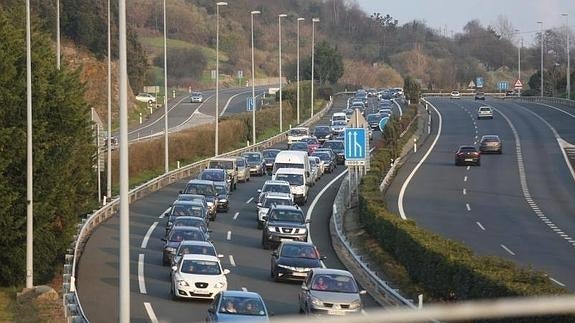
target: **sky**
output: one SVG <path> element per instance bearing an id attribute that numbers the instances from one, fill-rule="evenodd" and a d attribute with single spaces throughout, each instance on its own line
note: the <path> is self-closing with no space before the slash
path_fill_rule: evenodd
<path id="1" fill-rule="evenodd" d="M 520 30 L 525 41 L 532 41 L 535 33 L 540 28 L 536 21 L 543 21 L 544 28 L 555 28 L 564 26 L 566 18 L 561 16 L 562 13 L 569 13 L 569 26 L 575 30 L 575 0 L 441 0 L 355 0 L 366 13 L 379 12 L 383 14 L 390 14 L 402 24 L 414 20 L 425 21 L 428 26 L 435 29 L 447 30 L 448 37 L 453 32 L 461 32 L 465 24 L 471 20 L 478 19 L 485 26 L 495 23 L 499 15 L 505 15 L 516 29 Z"/>

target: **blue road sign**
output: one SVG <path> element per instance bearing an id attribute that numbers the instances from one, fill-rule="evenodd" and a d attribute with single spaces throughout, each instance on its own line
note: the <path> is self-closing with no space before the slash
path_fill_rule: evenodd
<path id="1" fill-rule="evenodd" d="M 254 102 L 252 97 L 247 97 L 246 104 L 246 110 L 248 111 L 252 111 L 254 106 Z"/>
<path id="2" fill-rule="evenodd" d="M 477 88 L 483 88 L 484 86 L 484 78 L 482 77 L 476 77 L 476 83 L 475 81 L 476 87 Z"/>
<path id="3" fill-rule="evenodd" d="M 379 128 L 382 133 L 386 125 L 389 120 L 389 117 L 385 117 L 381 119 L 379 123 Z"/>
<path id="4" fill-rule="evenodd" d="M 346 128 L 344 133 L 345 155 L 346 160 L 366 160 L 366 130 L 363 128 Z"/>
<path id="5" fill-rule="evenodd" d="M 504 90 L 508 90 L 509 88 L 509 83 L 505 81 L 501 81 L 497 83 L 497 86 L 498 90 L 502 91 Z"/>

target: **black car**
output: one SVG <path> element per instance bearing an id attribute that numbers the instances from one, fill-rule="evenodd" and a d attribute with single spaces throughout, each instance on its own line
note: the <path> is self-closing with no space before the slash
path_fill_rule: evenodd
<path id="1" fill-rule="evenodd" d="M 289 149 L 290 150 L 299 151 L 303 151 L 308 152 L 308 144 L 305 142 L 295 142 L 293 143 L 292 143 Z"/>
<path id="2" fill-rule="evenodd" d="M 325 257 L 321 257 L 313 244 L 308 242 L 288 241 L 284 241 L 280 245 L 272 254 L 271 259 L 270 277 L 275 281 L 286 280 L 304 280 L 311 268 L 318 268 L 322 267 L 321 260 L 325 259 Z"/>
<path id="3" fill-rule="evenodd" d="M 274 165 L 276 156 L 278 155 L 281 150 L 277 149 L 266 149 L 262 151 L 262 156 L 263 154 L 266 169 L 268 172 L 272 170 Z"/>
<path id="4" fill-rule="evenodd" d="M 323 143 L 322 148 L 331 148 L 336 155 L 338 165 L 339 164 L 344 164 L 345 162 L 345 148 L 344 141 L 338 140 L 330 140 Z"/>
<path id="5" fill-rule="evenodd" d="M 216 190 L 217 196 L 216 202 L 217 204 L 217 211 L 228 212 L 229 208 L 229 191 L 227 187 L 219 183 L 215 183 L 214 185 Z"/>
<path id="6" fill-rule="evenodd" d="M 208 228 L 205 219 L 200 217 L 192 216 L 181 216 L 174 218 L 172 222 L 172 227 L 168 231 L 166 226 L 166 231 L 165 235 L 167 239 L 167 237 L 172 228 L 182 226 L 197 227 L 203 230 L 206 235 L 207 238 L 209 238 L 209 232 L 211 232 Z"/>
<path id="7" fill-rule="evenodd" d="M 475 100 L 481 100 L 485 101 L 485 94 L 482 92 L 476 92 L 475 95 Z"/>
<path id="8" fill-rule="evenodd" d="M 269 210 L 265 219 L 265 225 L 262 232 L 262 248 L 267 249 L 272 248 L 274 244 L 278 244 L 284 240 L 288 240 L 307 241 L 307 236 L 308 236 L 306 224 L 310 222 L 306 219 L 304 213 L 298 206 L 276 206 Z"/>
<path id="9" fill-rule="evenodd" d="M 327 140 L 330 140 L 332 136 L 331 127 L 326 125 L 321 125 L 323 126 L 317 126 L 314 128 L 313 135 L 315 137 L 322 143 Z"/>
<path id="10" fill-rule="evenodd" d="M 377 129 L 379 128 L 379 124 L 383 116 L 381 114 L 377 113 L 373 114 L 369 114 L 367 117 L 367 120 L 366 120 L 371 128 L 373 129 Z"/>
<path id="11" fill-rule="evenodd" d="M 199 202 L 191 201 L 184 201 L 176 200 L 172 205 L 167 213 L 167 221 L 165 231 L 166 236 L 171 230 L 174 224 L 174 222 L 178 217 L 187 216 L 202 218 L 204 221 L 206 226 L 208 226 L 209 220 L 207 214 L 207 210 Z"/>
<path id="12" fill-rule="evenodd" d="M 218 182 L 222 182 L 227 183 L 227 187 L 230 191 L 232 182 L 230 177 L 227 174 L 226 170 L 217 168 L 207 168 L 203 170 L 202 170 L 199 176 L 198 175 L 198 179 L 205 180 L 213 181 L 214 183 Z"/>
<path id="13" fill-rule="evenodd" d="M 163 254 L 163 265 L 167 266 L 172 263 L 172 259 L 176 252 L 179 245 L 182 241 L 192 240 L 199 241 L 207 241 L 208 239 L 206 235 L 202 229 L 197 227 L 180 226 L 178 227 L 174 227 L 170 232 L 167 238 L 162 238 L 162 241 L 164 241 Z"/>
<path id="14" fill-rule="evenodd" d="M 245 152 L 241 154 L 247 161 L 249 167 L 250 173 L 251 174 L 259 176 L 263 176 L 265 174 L 266 170 L 266 165 L 264 157 L 262 153 L 258 152 Z"/>
<path id="15" fill-rule="evenodd" d="M 480 153 L 475 146 L 467 145 L 460 146 L 455 155 L 455 166 L 473 164 L 480 167 Z"/>
<path id="16" fill-rule="evenodd" d="M 216 199 L 217 197 L 214 182 L 210 180 L 193 179 L 188 182 L 185 189 L 179 193 L 182 194 L 193 194 L 204 195 L 206 199 L 209 209 L 210 220 L 215 220 L 216 216 L 217 208 Z"/>
<path id="17" fill-rule="evenodd" d="M 311 155 L 317 157 L 323 162 L 324 166 L 324 171 L 328 173 L 332 173 L 335 168 L 336 168 L 337 164 L 336 160 L 335 155 L 330 154 L 330 152 L 326 151 L 317 151 L 317 150 Z"/>

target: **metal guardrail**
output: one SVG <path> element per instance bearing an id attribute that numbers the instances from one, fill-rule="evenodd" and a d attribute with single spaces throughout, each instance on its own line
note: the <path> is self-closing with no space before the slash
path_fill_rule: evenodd
<path id="1" fill-rule="evenodd" d="M 529 102 L 546 103 L 550 103 L 561 104 L 570 107 L 575 108 L 575 101 L 561 98 L 550 97 L 532 96 L 522 96 L 520 97 L 506 97 L 506 99 L 512 99 L 525 101 Z"/>
<path id="2" fill-rule="evenodd" d="M 76 291 L 76 286 L 75 282 L 77 266 L 85 245 L 93 231 L 101 224 L 116 214 L 119 209 L 119 198 L 115 198 L 108 204 L 88 215 L 77 225 L 77 234 L 74 235 L 74 240 L 69 248 L 65 257 L 63 280 L 63 302 L 65 314 L 67 322 L 80 323 L 89 322 L 82 308 L 80 300 Z M 153 179 L 129 191 L 129 203 L 136 201 L 151 193 L 159 190 L 182 179 L 193 176 L 197 174 L 208 165 L 209 159 L 205 159 L 177 169 Z M 255 145 L 242 148 L 226 153 L 219 155 L 219 157 L 235 156 L 247 151 L 262 150 L 270 147 L 279 143 L 287 141 L 288 130 L 273 137 L 263 141 Z M 300 126 L 308 126 L 318 121 L 333 106 L 333 97 L 322 110 L 317 113 L 311 118 L 301 124 Z M 344 92 L 334 94 L 336 95 L 345 94 Z"/>

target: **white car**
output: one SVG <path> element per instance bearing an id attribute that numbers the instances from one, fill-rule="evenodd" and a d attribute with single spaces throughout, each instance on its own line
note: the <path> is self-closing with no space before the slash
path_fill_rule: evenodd
<path id="1" fill-rule="evenodd" d="M 322 160 L 318 157 L 314 156 L 310 156 L 309 158 L 311 163 L 312 158 L 313 159 L 318 168 L 318 179 L 320 179 L 323 175 L 325 171 L 325 165 Z M 313 169 L 313 166 L 312 167 Z"/>
<path id="2" fill-rule="evenodd" d="M 227 269 L 222 269 L 219 258 L 211 255 L 189 254 L 184 254 L 176 265 L 172 267 L 172 278 L 171 291 L 173 299 L 186 298 L 213 299 L 219 292 L 227 290 L 227 280 L 226 275 L 231 272 Z"/>
<path id="3" fill-rule="evenodd" d="M 310 172 L 312 180 L 312 185 L 316 183 L 320 178 L 321 177 L 320 168 L 320 163 L 315 158 L 320 159 L 317 157 L 313 158 L 309 157 L 310 167 L 311 171 Z"/>
<path id="4" fill-rule="evenodd" d="M 452 91 L 450 95 L 451 99 L 460 99 L 461 97 L 461 95 L 459 91 L 455 90 L 453 91 Z"/>
<path id="5" fill-rule="evenodd" d="M 257 191 L 259 195 L 257 200 L 256 203 L 263 203 L 263 201 L 267 193 L 273 193 L 271 192 L 280 193 L 284 193 L 291 194 L 289 182 L 285 181 L 283 181 L 267 180 L 264 184 L 262 188 L 257 190 Z M 293 196 L 292 199 L 293 201 Z"/>
<path id="6" fill-rule="evenodd" d="M 310 136 L 310 132 L 309 128 L 303 127 L 298 127 L 296 128 L 292 128 L 288 133 L 288 148 L 293 143 L 299 141 L 303 138 Z"/>
<path id="7" fill-rule="evenodd" d="M 266 216 L 270 208 L 273 206 L 285 205 L 292 206 L 294 205 L 292 193 L 284 193 L 268 192 L 263 199 L 263 202 L 257 204 L 258 220 L 258 229 L 262 229 L 265 222 L 264 216 Z"/>
<path id="8" fill-rule="evenodd" d="M 485 118 L 489 119 L 493 119 L 493 112 L 491 107 L 487 106 L 481 106 L 478 110 L 477 115 L 477 119 L 481 119 Z"/>
<path id="9" fill-rule="evenodd" d="M 143 102 L 150 104 L 156 103 L 156 97 L 151 94 L 147 93 L 140 93 L 136 96 L 136 100 L 138 101 Z"/>

